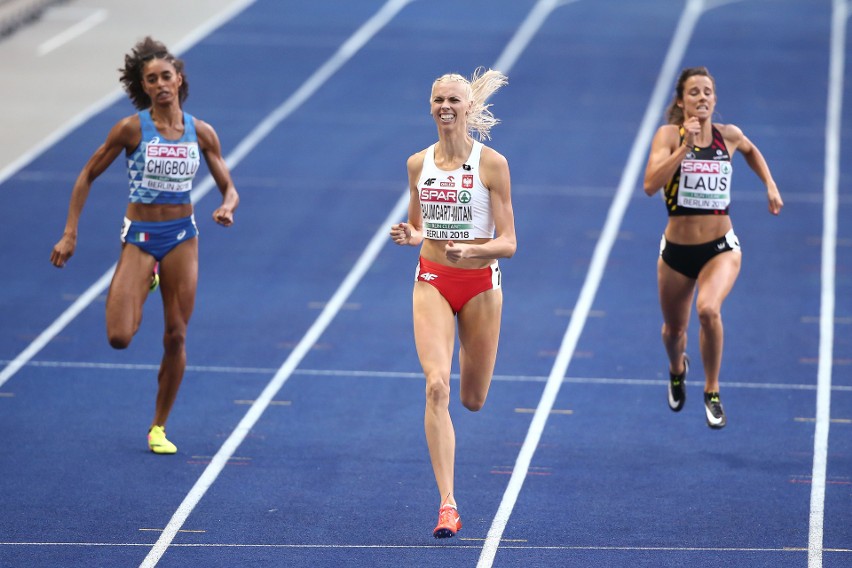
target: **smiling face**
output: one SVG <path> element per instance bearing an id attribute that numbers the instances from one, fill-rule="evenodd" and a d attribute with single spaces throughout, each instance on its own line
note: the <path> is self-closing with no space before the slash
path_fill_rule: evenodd
<path id="1" fill-rule="evenodd" d="M 466 116 L 471 104 L 469 97 L 469 86 L 464 82 L 452 80 L 439 80 L 433 85 L 431 101 L 431 113 L 438 127 L 450 129 L 457 128 L 466 129 Z"/>
<path id="2" fill-rule="evenodd" d="M 142 69 L 142 87 L 151 100 L 153 105 L 166 105 L 178 100 L 180 87 L 183 81 L 182 75 L 178 73 L 173 63 L 165 59 L 155 58 L 147 62 Z"/>
<path id="3" fill-rule="evenodd" d="M 716 98 L 715 87 L 713 81 L 710 77 L 703 75 L 693 75 L 684 82 L 683 94 L 682 99 L 678 101 L 678 105 L 683 111 L 685 119 L 694 116 L 703 121 L 711 118 L 715 108 L 716 102 Z"/>

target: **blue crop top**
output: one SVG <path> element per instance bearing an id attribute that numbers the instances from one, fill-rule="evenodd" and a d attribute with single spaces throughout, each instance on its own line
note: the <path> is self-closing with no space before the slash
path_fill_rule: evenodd
<path id="1" fill-rule="evenodd" d="M 190 194 L 193 179 L 200 165 L 200 154 L 193 117 L 189 113 L 183 112 L 184 132 L 180 140 L 165 140 L 158 131 L 151 117 L 150 109 L 138 112 L 142 135 L 139 146 L 127 156 L 127 166 L 130 192 L 129 199 L 130 203 L 161 204 L 178 204 L 191 203 Z"/>

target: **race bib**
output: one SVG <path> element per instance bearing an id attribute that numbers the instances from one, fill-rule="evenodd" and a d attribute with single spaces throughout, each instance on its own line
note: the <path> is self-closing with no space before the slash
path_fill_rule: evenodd
<path id="1" fill-rule="evenodd" d="M 182 192 L 189 191 L 192 187 L 192 180 L 199 167 L 200 161 L 199 150 L 197 144 L 171 144 L 152 141 L 147 144 L 145 151 L 145 158 L 144 169 L 142 173 L 141 187 L 159 191 Z"/>
<path id="2" fill-rule="evenodd" d="M 720 210 L 726 209 L 730 203 L 730 188 L 732 169 L 730 161 L 719 161 L 684 159 L 681 165 L 681 173 L 678 191 L 678 206 L 695 209 Z"/>
<path id="3" fill-rule="evenodd" d="M 473 219 L 472 196 L 468 189 L 422 187 L 419 193 L 422 217 L 424 222 L 424 234 L 426 238 L 438 240 L 473 240 Z"/>

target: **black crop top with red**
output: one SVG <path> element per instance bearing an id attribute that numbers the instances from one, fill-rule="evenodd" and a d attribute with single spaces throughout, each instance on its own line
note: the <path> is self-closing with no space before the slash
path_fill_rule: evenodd
<path id="1" fill-rule="evenodd" d="M 730 203 L 730 187 L 732 170 L 729 153 L 721 133 L 713 126 L 712 131 L 713 141 L 709 147 L 694 147 L 688 151 L 680 166 L 664 189 L 664 202 L 669 216 L 694 215 L 727 215 Z M 682 144 L 684 135 L 684 128 L 680 127 L 680 139 Z"/>

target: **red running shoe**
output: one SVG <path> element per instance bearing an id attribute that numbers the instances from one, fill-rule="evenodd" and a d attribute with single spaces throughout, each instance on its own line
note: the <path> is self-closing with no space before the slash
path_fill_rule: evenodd
<path id="1" fill-rule="evenodd" d="M 438 523 L 432 534 L 436 538 L 452 538 L 462 527 L 462 523 L 457 508 L 452 505 L 446 504 L 441 507 L 439 511 Z"/>

